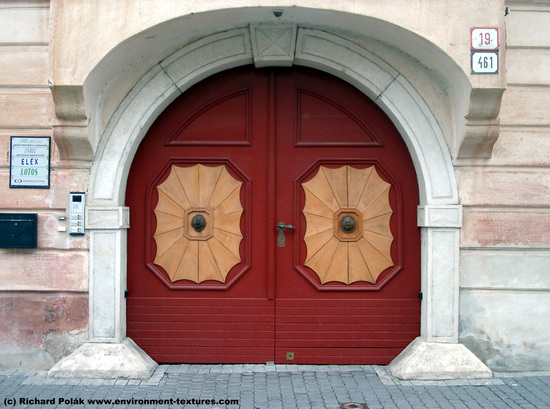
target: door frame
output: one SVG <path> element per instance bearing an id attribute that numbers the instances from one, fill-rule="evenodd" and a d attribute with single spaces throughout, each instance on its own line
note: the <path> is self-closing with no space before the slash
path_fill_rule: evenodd
<path id="1" fill-rule="evenodd" d="M 423 345 L 458 345 L 459 234 L 462 223 L 462 208 L 459 203 L 457 183 L 450 152 L 439 124 L 427 104 L 407 79 L 397 70 L 358 44 L 333 33 L 291 25 L 259 26 L 234 29 L 205 37 L 188 45 L 154 66 L 133 88 L 116 110 L 99 142 L 92 166 L 87 201 L 86 225 L 90 240 L 89 296 L 89 340 L 95 343 L 121 343 L 126 335 L 126 314 L 124 294 L 126 287 L 126 230 L 129 226 L 129 209 L 124 206 L 125 188 L 130 166 L 138 145 L 157 116 L 181 93 L 204 78 L 226 69 L 253 63 L 257 66 L 304 65 L 330 73 L 354 85 L 377 103 L 393 122 L 405 141 L 416 169 L 420 195 L 418 211 L 418 225 L 421 229 L 421 280 L 423 299 L 421 311 L 421 341 Z M 289 43 L 280 47 L 285 55 L 274 57 L 255 48 L 257 36 L 273 30 L 288 30 Z M 439 353 L 437 348 L 427 348 L 434 354 L 459 356 L 459 349 Z M 407 355 L 426 354 L 425 350 L 415 347 L 404 351 Z M 481 362 L 472 356 L 465 366 L 473 367 Z M 406 364 L 412 370 L 416 369 L 414 361 Z"/>

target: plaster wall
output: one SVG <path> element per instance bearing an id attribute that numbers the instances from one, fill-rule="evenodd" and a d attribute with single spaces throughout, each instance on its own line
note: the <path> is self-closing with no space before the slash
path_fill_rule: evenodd
<path id="1" fill-rule="evenodd" d="M 65 215 L 69 192 L 86 190 L 89 177 L 89 164 L 75 165 L 61 161 L 56 145 L 52 140 L 51 165 L 51 189 L 9 189 L 9 158 L 10 136 L 51 136 L 54 105 L 48 83 L 49 1 L 5 1 L 0 4 L 0 149 L 4 154 L 0 155 L 0 212 L 38 213 L 38 248 L 30 250 L 16 249 L 0 249 L 0 367 L 49 368 L 60 358 L 87 340 L 88 308 L 88 238 L 71 239 L 63 229 L 67 227 L 57 217 Z"/>
<path id="2" fill-rule="evenodd" d="M 100 0 L 79 1 L 69 0 L 54 6 L 56 22 L 53 28 L 53 36 L 67 39 L 54 47 L 52 65 L 55 82 L 63 84 L 81 84 L 104 56 L 124 40 L 141 33 L 156 25 L 172 20 L 179 25 L 187 24 L 195 27 L 194 16 L 214 10 L 203 22 L 211 25 L 209 21 L 239 24 L 246 21 L 251 22 L 260 19 L 277 20 L 272 15 L 273 2 L 242 0 L 207 0 L 199 2 L 183 2 L 176 0 L 166 0 L 160 5 L 154 0 L 121 0 L 114 4 L 106 4 Z M 465 20 L 475 26 L 500 26 L 504 19 L 501 1 L 473 2 L 458 2 L 450 0 L 410 2 L 405 8 L 401 1 L 375 0 L 367 2 L 344 0 L 335 3 L 324 0 L 304 0 L 298 1 L 282 0 L 277 3 L 277 9 L 284 9 L 283 20 L 300 18 L 307 22 L 319 21 L 322 16 L 331 17 L 327 24 L 337 25 L 346 18 L 343 13 L 371 17 L 375 26 L 368 29 L 376 35 L 377 30 L 385 35 L 387 43 L 392 44 L 408 39 L 399 37 L 407 30 L 415 33 L 442 48 L 466 72 L 470 71 L 469 53 L 463 53 L 470 48 L 469 37 L 462 34 Z M 78 61 L 67 61 L 59 57 L 73 54 L 73 47 L 78 47 L 83 57 Z M 394 33 L 387 33 L 376 20 L 390 22 L 396 26 Z M 476 79 L 481 82 L 494 81 L 493 77 Z M 78 20 L 80 24 L 77 31 L 71 23 Z M 353 26 L 345 27 L 350 31 L 354 31 L 359 27 Z M 360 24 L 361 20 L 357 19 L 350 24 Z M 200 29 L 196 29 L 196 35 L 201 35 Z M 176 20 L 182 16 L 188 16 L 183 20 Z"/>
<path id="3" fill-rule="evenodd" d="M 550 238 L 550 119 L 547 109 L 550 103 L 550 79 L 547 68 L 550 63 L 550 5 L 546 2 L 529 2 L 509 1 L 510 13 L 506 18 L 507 33 L 506 48 L 507 89 L 503 97 L 500 116 L 501 130 L 490 160 L 455 160 L 461 202 L 464 207 L 464 223 L 461 236 L 460 301 L 460 340 L 467 346 L 493 370 L 548 370 L 550 366 Z"/>

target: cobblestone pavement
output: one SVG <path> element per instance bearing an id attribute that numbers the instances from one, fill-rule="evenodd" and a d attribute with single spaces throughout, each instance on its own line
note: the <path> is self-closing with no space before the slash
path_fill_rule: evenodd
<path id="1" fill-rule="evenodd" d="M 144 381 L 116 379 L 48 379 L 46 371 L 0 371 L 0 407 L 33 408 L 135 408 L 266 409 L 297 408 L 301 409 L 414 408 L 462 408 L 466 409 L 515 408 L 550 408 L 550 373 L 497 373 L 494 378 L 482 380 L 418 381 L 401 381 L 390 376 L 384 366 L 340 366 L 268 365 L 160 365 L 150 379 Z"/>

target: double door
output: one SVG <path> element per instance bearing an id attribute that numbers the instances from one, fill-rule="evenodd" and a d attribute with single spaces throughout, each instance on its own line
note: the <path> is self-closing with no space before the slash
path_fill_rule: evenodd
<path id="1" fill-rule="evenodd" d="M 127 333 L 157 362 L 244 363 L 264 362 L 336 364 L 356 363 L 387 364 L 420 333 L 420 238 L 416 223 L 418 193 L 415 172 L 406 147 L 395 128 L 379 108 L 355 88 L 327 74 L 304 68 L 258 70 L 246 67 L 215 75 L 189 90 L 170 105 L 153 124 L 135 156 L 128 180 L 126 201 L 131 210 L 131 226 L 128 232 L 128 272 Z"/>

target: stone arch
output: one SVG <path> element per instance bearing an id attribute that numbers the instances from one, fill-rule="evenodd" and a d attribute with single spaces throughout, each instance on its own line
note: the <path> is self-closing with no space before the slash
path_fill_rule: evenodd
<path id="1" fill-rule="evenodd" d="M 112 117 L 99 142 L 92 167 L 87 203 L 87 228 L 90 234 L 90 340 L 96 345 L 112 343 L 119 346 L 121 342 L 134 352 L 136 348 L 125 337 L 126 230 L 129 226 L 129 209 L 124 206 L 125 186 L 130 166 L 138 145 L 157 116 L 181 93 L 194 84 L 216 72 L 246 64 L 260 66 L 300 64 L 326 71 L 353 84 L 376 102 L 393 121 L 408 146 L 417 173 L 420 195 L 417 223 L 422 230 L 422 290 L 423 294 L 421 336 L 394 361 L 393 372 L 400 377 L 431 377 L 446 366 L 454 370 L 448 359 L 460 362 L 460 371 L 468 376 L 488 376 L 491 372 L 458 342 L 458 264 L 461 217 L 457 185 L 450 152 L 438 122 L 420 95 L 404 76 L 386 62 L 348 38 L 330 32 L 292 25 L 253 25 L 210 35 L 188 45 L 165 59 L 146 73 L 126 96 Z M 71 357 L 52 368 L 51 376 L 59 375 L 70 362 Z M 423 362 L 434 362 L 424 367 L 415 360 L 419 353 Z"/>
<path id="2" fill-rule="evenodd" d="M 227 31 L 206 37 L 191 44 L 165 59 L 152 69 L 135 85 L 114 114 L 99 143 L 92 170 L 90 185 L 91 201 L 99 203 L 122 204 L 127 173 L 134 152 L 149 126 L 171 101 L 191 86 L 214 73 L 241 65 L 254 63 L 258 66 L 298 64 L 319 69 L 335 75 L 359 88 L 372 99 L 389 115 L 400 131 L 409 148 L 420 180 L 421 204 L 458 204 L 458 193 L 449 149 L 437 121 L 418 92 L 402 75 L 388 64 L 365 49 L 342 37 L 323 31 L 292 26 L 253 26 L 251 30 L 244 28 Z M 288 30 L 292 39 L 289 43 L 286 55 L 265 56 L 255 52 L 253 34 L 271 30 Z M 105 163 L 107 158 L 114 158 L 118 156 L 117 161 Z"/>

